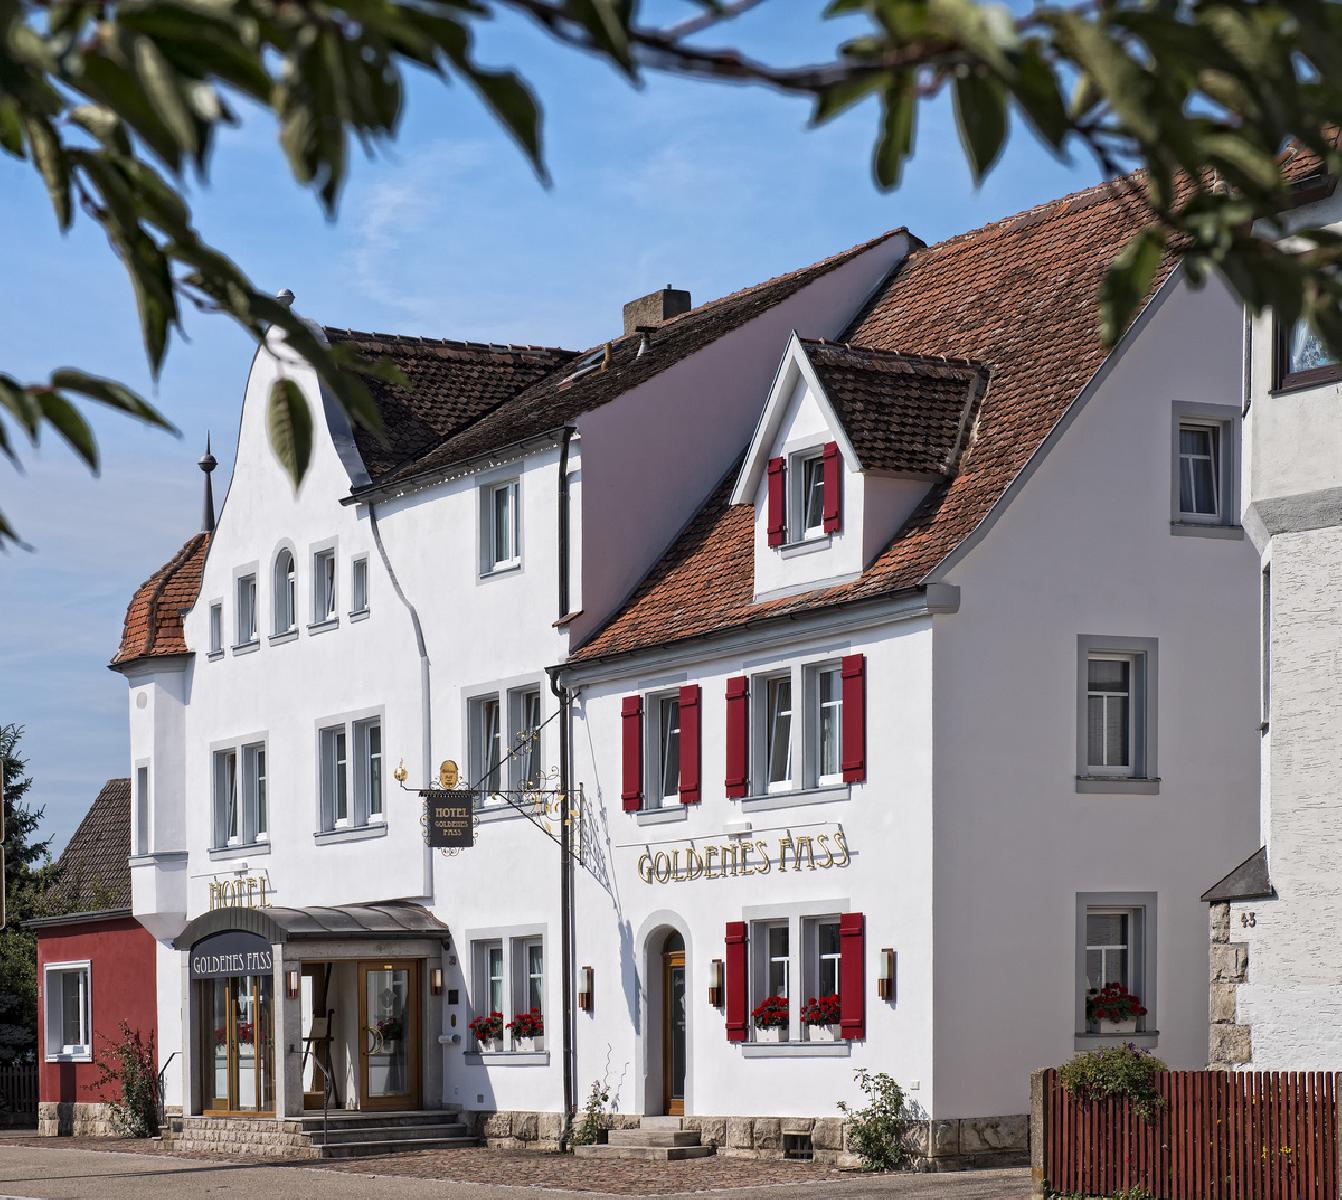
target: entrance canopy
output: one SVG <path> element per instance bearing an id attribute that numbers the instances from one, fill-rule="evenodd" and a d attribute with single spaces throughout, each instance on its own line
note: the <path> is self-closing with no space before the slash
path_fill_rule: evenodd
<path id="1" fill-rule="evenodd" d="M 270 907 L 262 908 L 225 907 L 206 912 L 189 922 L 172 944 L 178 950 L 190 949 L 203 938 L 227 931 L 243 931 L 257 935 L 270 945 L 306 940 L 416 938 L 446 938 L 450 928 L 421 905 L 398 901 L 377 903 L 303 908 Z"/>

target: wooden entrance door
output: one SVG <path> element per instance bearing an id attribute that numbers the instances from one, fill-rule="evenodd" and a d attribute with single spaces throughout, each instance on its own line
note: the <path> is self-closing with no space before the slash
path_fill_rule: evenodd
<path id="1" fill-rule="evenodd" d="M 681 943 L 680 948 L 668 948 L 663 957 L 663 971 L 664 987 L 662 1011 L 663 1078 L 664 1110 L 668 1116 L 684 1115 L 685 1084 L 687 1049 L 685 952 Z"/>
<path id="2" fill-rule="evenodd" d="M 360 1107 L 367 1109 L 416 1109 L 420 1107 L 420 1079 L 421 1005 L 419 964 L 414 960 L 362 962 L 358 963 Z"/>
<path id="3" fill-rule="evenodd" d="M 221 1114 L 250 1114 L 274 1112 L 272 979 L 267 974 L 200 980 L 196 982 L 200 1021 L 199 1035 L 202 1112 Z"/>

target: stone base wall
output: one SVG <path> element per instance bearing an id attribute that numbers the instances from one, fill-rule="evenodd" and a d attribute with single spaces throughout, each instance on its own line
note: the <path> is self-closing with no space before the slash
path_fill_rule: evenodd
<path id="1" fill-rule="evenodd" d="M 1026 1164 L 1029 1157 L 1029 1117 L 1022 1115 L 917 1122 L 911 1125 L 906 1142 L 914 1165 L 919 1170 L 953 1170 Z M 861 1161 L 848 1146 L 842 1118 L 691 1116 L 684 1117 L 684 1129 L 698 1131 L 702 1145 L 714 1147 L 722 1156 L 763 1159 L 784 1157 L 786 1135 L 810 1136 L 814 1162 L 843 1167 L 858 1167 Z M 557 1112 L 499 1111 L 462 1113 L 469 1128 L 491 1148 L 550 1151 L 558 1149 L 563 1117 Z M 607 1114 L 608 1129 L 635 1129 L 641 1124 L 639 1115 Z"/>
<path id="2" fill-rule="evenodd" d="M 163 1148 L 169 1150 L 223 1156 L 289 1159 L 311 1159 L 319 1157 L 319 1150 L 304 1133 L 302 1123 L 296 1120 L 286 1120 L 219 1117 L 183 1117 L 163 1131 Z"/>
<path id="3" fill-rule="evenodd" d="M 1237 991 L 1246 982 L 1249 964 L 1249 948 L 1247 942 L 1230 942 L 1231 915 L 1229 902 L 1210 905 L 1210 964 L 1208 1068 L 1214 1070 L 1232 1070 L 1252 1064 L 1252 1032 L 1249 1024 L 1237 1022 Z"/>
<path id="4" fill-rule="evenodd" d="M 110 1106 L 101 1102 L 39 1102 L 38 1109 L 38 1136 L 64 1136 L 103 1137 L 118 1136 L 120 1131 L 113 1125 Z"/>

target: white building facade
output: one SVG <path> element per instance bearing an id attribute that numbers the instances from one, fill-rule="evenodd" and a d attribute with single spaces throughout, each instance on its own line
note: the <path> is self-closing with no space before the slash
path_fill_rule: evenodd
<path id="1" fill-rule="evenodd" d="M 1205 1041 L 1206 920 L 1193 885 L 1255 846 L 1257 758 L 1256 554 L 1235 520 L 1239 507 L 1238 310 L 1223 292 L 1193 292 L 1168 268 L 1145 314 L 1112 356 L 1098 348 L 1090 290 L 1127 232 L 1099 191 L 1068 199 L 933 248 L 899 230 L 825 262 L 687 312 L 672 291 L 639 301 L 622 337 L 586 353 L 326 332 L 401 365 L 412 391 L 376 390 L 389 440 L 350 430 L 309 369 L 274 338 L 257 353 L 246 387 L 235 468 L 220 515 L 137 593 L 115 665 L 130 681 L 132 764 L 144 770 L 132 871 L 136 914 L 158 940 L 160 1053 L 181 1055 L 168 1092 L 190 1126 L 264 1114 L 281 1126 L 315 1110 L 460 1110 L 493 1142 L 551 1145 L 593 1081 L 605 1079 L 621 1114 L 681 1114 L 724 1151 L 838 1153 L 837 1102 L 861 1100 L 855 1070 L 887 1071 L 909 1090 L 932 1158 L 982 1162 L 1024 1151 L 1029 1069 L 1113 1039 L 1136 1039 L 1179 1067 L 1201 1063 Z M 278 377 L 296 380 L 319 416 L 311 470 L 296 494 L 269 453 L 265 401 Z M 449 856 L 426 846 L 422 797 L 446 759 L 475 794 L 474 845 Z M 1142 998 L 1137 1029 L 1121 1033 L 1087 1017 L 1087 991 L 1114 981 Z"/>

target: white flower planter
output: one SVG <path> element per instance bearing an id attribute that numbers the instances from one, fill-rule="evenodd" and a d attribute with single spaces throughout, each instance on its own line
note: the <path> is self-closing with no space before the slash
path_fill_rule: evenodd
<path id="1" fill-rule="evenodd" d="M 807 1025 L 807 1040 L 814 1042 L 836 1042 L 843 1040 L 839 1023 L 816 1025 Z"/>
<path id="2" fill-rule="evenodd" d="M 477 1039 L 478 1048 L 480 1053 L 491 1054 L 501 1052 L 501 1038 L 492 1038 L 490 1039 Z"/>
<path id="3" fill-rule="evenodd" d="M 1098 1020 L 1098 1031 L 1103 1034 L 1129 1034 L 1137 1032 L 1138 1018 L 1132 1017 L 1121 1020 Z"/>
<path id="4" fill-rule="evenodd" d="M 515 1052 L 525 1053 L 542 1052 L 544 1048 L 544 1034 L 532 1037 L 514 1037 L 512 1047 Z"/>
<path id="5" fill-rule="evenodd" d="M 756 1027 L 754 1031 L 754 1039 L 757 1043 L 772 1044 L 788 1041 L 786 1027 L 776 1026 Z"/>

